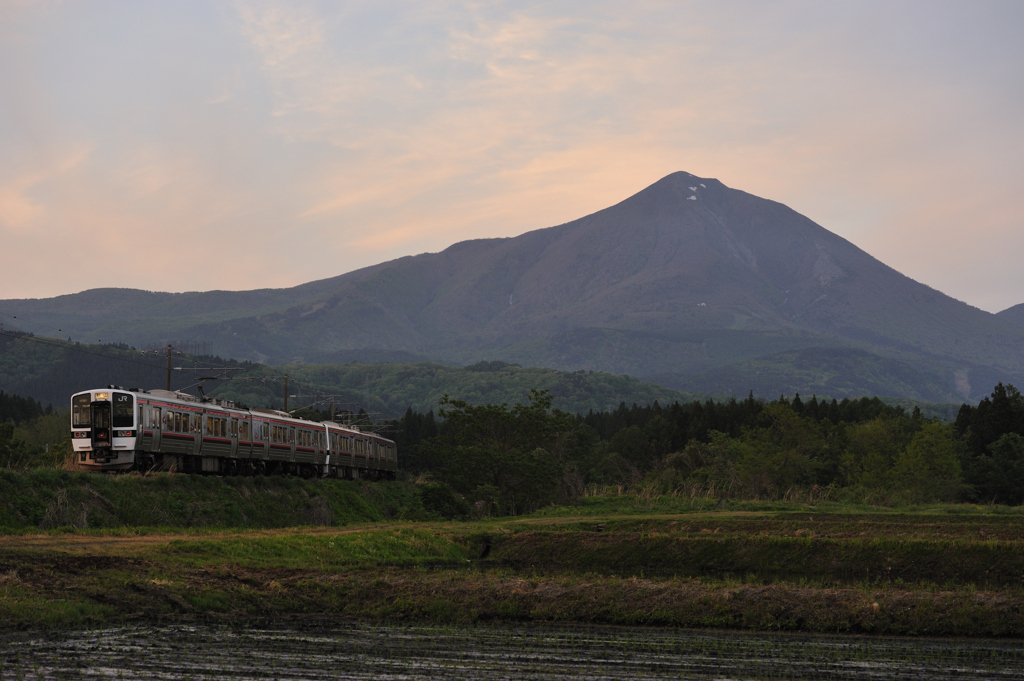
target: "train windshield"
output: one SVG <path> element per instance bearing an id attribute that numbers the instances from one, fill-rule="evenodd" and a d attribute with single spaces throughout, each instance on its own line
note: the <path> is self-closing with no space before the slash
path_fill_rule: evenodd
<path id="1" fill-rule="evenodd" d="M 134 425 L 134 402 L 133 397 L 130 393 L 114 392 L 112 396 L 113 402 L 113 422 L 112 424 L 114 428 L 132 428 Z"/>
<path id="2" fill-rule="evenodd" d="M 91 425 L 90 394 L 76 395 L 72 401 L 72 427 L 87 427 Z"/>

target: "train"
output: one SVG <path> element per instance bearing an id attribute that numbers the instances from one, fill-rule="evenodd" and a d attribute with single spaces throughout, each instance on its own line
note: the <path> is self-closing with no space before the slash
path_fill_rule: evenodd
<path id="1" fill-rule="evenodd" d="M 79 467 L 96 471 L 175 471 L 185 473 L 215 475 L 256 475 L 289 474 L 308 478 L 317 477 L 382 480 L 395 479 L 398 466 L 395 442 L 352 425 L 306 420 L 278 410 L 238 408 L 232 401 L 213 398 L 200 398 L 180 391 L 146 390 L 111 385 L 106 388 L 81 391 L 71 396 L 71 424 L 73 448 Z"/>

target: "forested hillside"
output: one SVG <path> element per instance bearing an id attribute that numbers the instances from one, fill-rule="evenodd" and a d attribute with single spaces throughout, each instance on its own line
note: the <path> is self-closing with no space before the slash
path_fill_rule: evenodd
<path id="1" fill-rule="evenodd" d="M 574 413 L 613 408 L 622 401 L 640 404 L 690 399 L 691 395 L 627 376 L 588 371 L 567 372 L 550 369 L 525 368 L 500 362 L 481 362 L 468 367 L 454 367 L 424 362 L 408 364 L 345 364 L 273 366 L 215 358 L 175 355 L 173 359 L 172 389 L 182 389 L 218 372 L 205 368 L 226 367 L 231 379 L 206 382 L 204 389 L 207 395 L 228 398 L 253 407 L 282 407 L 284 375 L 289 376 L 289 409 L 310 405 L 325 408 L 333 394 L 337 409 L 363 410 L 394 418 L 410 407 L 420 411 L 434 410 L 445 393 L 478 404 L 522 401 L 532 388 L 549 390 L 558 408 Z M 166 380 L 165 355 L 135 351 L 126 346 L 90 345 L 0 333 L 0 389 L 56 405 L 66 405 L 75 391 L 112 384 L 140 388 L 163 388 Z"/>

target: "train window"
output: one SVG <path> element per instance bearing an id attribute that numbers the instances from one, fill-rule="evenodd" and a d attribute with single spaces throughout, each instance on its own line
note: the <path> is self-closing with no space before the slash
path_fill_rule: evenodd
<path id="1" fill-rule="evenodd" d="M 97 407 L 94 411 L 92 418 L 93 424 L 96 428 L 109 428 L 110 426 L 109 421 L 110 413 L 109 409 L 103 407 Z"/>
<path id="2" fill-rule="evenodd" d="M 173 416 L 174 421 L 173 430 L 175 432 L 181 432 L 181 413 L 175 412 Z"/>
<path id="3" fill-rule="evenodd" d="M 90 395 L 89 394 L 75 396 L 72 401 L 72 423 L 73 427 L 83 427 L 91 425 Z"/>
<path id="4" fill-rule="evenodd" d="M 288 436 L 288 442 L 292 444 L 295 440 L 295 428 L 293 427 L 289 427 Z"/>
<path id="5" fill-rule="evenodd" d="M 242 440 L 249 441 L 249 425 L 247 421 L 241 421 L 241 427 L 240 436 Z"/>
<path id="6" fill-rule="evenodd" d="M 154 428 L 161 428 L 162 409 L 159 407 L 150 407 L 150 426 Z"/>
<path id="7" fill-rule="evenodd" d="M 130 393 L 116 392 L 112 393 L 113 411 L 112 428 L 130 428 L 134 427 L 134 401 L 133 397 Z"/>

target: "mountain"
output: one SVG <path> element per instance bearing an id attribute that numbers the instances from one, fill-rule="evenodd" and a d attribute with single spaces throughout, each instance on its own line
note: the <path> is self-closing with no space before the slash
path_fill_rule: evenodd
<path id="1" fill-rule="evenodd" d="M 840 396 L 876 393 L 942 402 L 985 395 L 996 379 L 1020 382 L 1024 374 L 1024 327 L 962 303 L 908 278 L 786 206 L 730 188 L 716 180 L 677 171 L 615 206 L 566 224 L 509 238 L 465 241 L 438 253 L 407 257 L 290 289 L 176 294 L 103 289 L 45 300 L 0 301 L 0 311 L 91 338 L 140 344 L 169 337 L 211 341 L 217 354 L 270 362 L 412 361 L 423 358 L 458 365 L 489 359 L 570 370 L 597 370 L 657 377 L 667 384 L 716 393 L 715 386 L 742 394 L 756 383 L 767 394 L 795 390 Z"/>
<path id="2" fill-rule="evenodd" d="M 1024 327 L 1024 303 L 1009 308 L 998 313 L 997 316 L 1016 325 Z"/>

